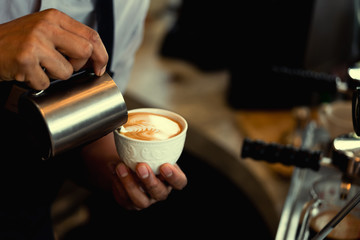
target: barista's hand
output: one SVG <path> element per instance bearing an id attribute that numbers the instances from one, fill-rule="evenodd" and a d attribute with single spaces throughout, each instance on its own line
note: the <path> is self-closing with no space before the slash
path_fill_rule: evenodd
<path id="1" fill-rule="evenodd" d="M 160 168 L 160 175 L 155 175 L 149 166 L 145 163 L 139 163 L 136 167 L 136 172 L 129 169 L 120 159 L 117 153 L 114 141 L 113 132 L 83 147 L 82 152 L 82 157 L 84 162 L 87 175 L 90 183 L 97 187 L 107 191 L 112 191 L 113 196 L 120 205 L 127 209 L 141 209 L 149 207 L 153 203 L 166 199 L 173 188 L 179 190 L 185 187 L 187 183 L 187 179 L 185 175 L 177 165 L 163 164 Z"/>
<path id="2" fill-rule="evenodd" d="M 129 209 L 134 209 L 138 210 L 149 207 L 151 205 L 156 202 L 161 201 L 166 199 L 173 188 L 179 190 L 183 189 L 187 183 L 187 179 L 185 175 L 177 165 L 163 164 L 160 168 L 160 175 L 156 176 L 151 169 L 146 163 L 139 163 L 136 167 L 136 173 L 135 173 L 127 168 L 124 163 L 119 163 L 116 168 L 116 172 L 119 182 L 114 184 L 113 185 L 113 193 L 115 198 L 119 204 Z"/>
<path id="3" fill-rule="evenodd" d="M 14 80 L 25 82 L 31 87 L 38 90 L 44 89 L 49 86 L 49 79 L 48 75 L 53 78 L 65 80 L 69 78 L 73 72 L 83 68 L 90 60 L 96 75 L 100 76 L 104 73 L 108 58 L 106 50 L 97 32 L 85 25 L 73 19 L 67 15 L 55 9 L 50 9 L 28 15 L 0 25 L 0 80 Z M 47 75 L 42 69 L 46 69 Z"/>

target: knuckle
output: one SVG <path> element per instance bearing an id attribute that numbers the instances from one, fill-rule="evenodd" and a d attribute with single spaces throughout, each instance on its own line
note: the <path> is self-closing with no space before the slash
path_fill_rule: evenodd
<path id="1" fill-rule="evenodd" d="M 147 190 L 152 192 L 156 191 L 159 185 L 159 182 L 157 181 L 149 181 L 146 186 Z"/>
<path id="2" fill-rule="evenodd" d="M 146 187 L 146 189 L 150 196 L 154 199 L 158 201 L 161 201 L 167 199 L 168 195 L 168 190 L 160 181 L 160 180 L 155 179 L 152 181 L 147 182 Z"/>
<path id="3" fill-rule="evenodd" d="M 101 40 L 100 36 L 98 32 L 90 28 L 88 28 L 88 32 L 89 40 L 95 43 L 101 41 Z"/>
<path id="4" fill-rule="evenodd" d="M 48 32 L 52 29 L 50 28 L 49 27 L 49 23 L 47 19 L 41 19 L 37 21 L 33 28 L 32 33 L 35 34 L 38 32 L 36 31 L 47 32 Z"/>
<path id="5" fill-rule="evenodd" d="M 36 46 L 29 41 L 30 42 L 25 43 L 21 49 L 18 53 L 15 58 L 16 63 L 21 67 L 28 67 L 34 65 L 35 65 L 35 58 Z"/>
<path id="6" fill-rule="evenodd" d="M 101 63 L 106 64 L 107 60 L 108 62 L 108 58 L 109 58 L 107 53 L 100 36 L 99 33 L 94 30 L 90 28 L 89 31 L 89 41 L 94 45 L 91 47 L 95 46 L 99 48 L 99 46 L 103 46 L 104 48 L 102 49 L 97 49 L 103 53 L 101 54 L 99 54 L 98 59 Z"/>
<path id="7" fill-rule="evenodd" d="M 43 79 L 45 80 L 40 81 L 36 87 L 37 90 L 42 90 L 48 88 L 50 84 L 50 82 L 51 81 L 47 80 Z"/>
<path id="8" fill-rule="evenodd" d="M 187 184 L 187 179 L 185 179 L 185 181 L 179 183 L 177 188 L 175 189 L 180 190 L 184 188 L 185 188 L 185 187 Z"/>
<path id="9" fill-rule="evenodd" d="M 143 201 L 139 201 L 133 204 L 137 207 L 137 208 L 142 209 L 148 208 L 151 204 L 150 205 L 150 201 L 142 200 Z"/>
<path id="10" fill-rule="evenodd" d="M 151 195 L 155 200 L 160 201 L 166 200 L 168 196 L 168 191 L 164 188 L 155 188 L 157 189 L 152 189 L 148 191 L 152 194 Z"/>
<path id="11" fill-rule="evenodd" d="M 48 10 L 44 10 L 42 15 L 34 24 L 31 33 L 32 35 L 40 37 L 42 37 L 38 35 L 41 34 L 56 36 L 59 34 L 59 28 L 53 27 L 56 26 L 64 14 L 60 11 L 56 9 L 46 9 Z"/>
<path id="12" fill-rule="evenodd" d="M 50 77 L 56 79 L 65 80 L 69 79 L 72 75 L 74 70 L 73 66 L 69 63 L 65 61 L 63 62 L 58 62 L 58 69 L 56 70 L 48 68 L 47 70 Z"/>
<path id="13" fill-rule="evenodd" d="M 38 18 L 36 22 L 34 22 L 32 27 L 31 30 L 31 34 L 36 34 L 37 32 L 48 33 L 50 32 L 52 28 L 49 27 L 53 21 L 52 19 L 54 14 L 51 14 L 48 12 L 44 14 L 39 18 Z M 47 11 L 49 10 L 44 10 Z"/>
<path id="14" fill-rule="evenodd" d="M 50 84 L 49 80 L 47 79 L 42 79 L 40 78 L 36 80 L 32 79 L 30 79 L 25 81 L 30 87 L 36 90 L 43 90 L 47 88 Z"/>
<path id="15" fill-rule="evenodd" d="M 82 56 L 80 57 L 88 59 L 92 55 L 93 49 L 93 45 L 89 42 L 87 42 L 87 44 L 86 42 L 82 48 L 82 51 L 81 52 Z"/>
<path id="16" fill-rule="evenodd" d="M 14 77 L 16 81 L 24 82 L 25 80 L 25 74 L 21 73 L 19 73 L 15 74 L 15 77 Z"/>
<path id="17" fill-rule="evenodd" d="M 43 17 L 48 20 L 54 19 L 58 19 L 57 18 L 62 16 L 64 14 L 59 10 L 54 8 L 50 8 L 43 11 Z"/>
<path id="18" fill-rule="evenodd" d="M 162 193 L 155 197 L 154 199 L 158 201 L 163 201 L 167 199 L 168 195 L 168 193 L 162 192 Z"/>
<path id="19" fill-rule="evenodd" d="M 72 76 L 73 72 L 73 68 L 70 64 L 70 66 L 64 69 L 62 78 L 65 80 L 70 78 Z"/>
<path id="20" fill-rule="evenodd" d="M 187 178 L 183 179 L 176 179 L 172 184 L 172 185 L 176 190 L 180 190 L 184 188 L 187 184 Z"/>

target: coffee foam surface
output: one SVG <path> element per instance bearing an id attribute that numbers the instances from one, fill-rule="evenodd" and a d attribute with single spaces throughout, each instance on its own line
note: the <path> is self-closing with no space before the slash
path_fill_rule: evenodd
<path id="1" fill-rule="evenodd" d="M 120 133 L 128 137 L 137 139 L 142 140 L 148 140 L 152 141 L 157 140 L 164 140 L 173 137 L 181 132 L 181 126 L 175 121 L 165 116 L 152 113 L 146 113 L 138 112 L 136 113 L 129 113 L 128 119 L 127 123 L 123 125 L 120 130 Z"/>

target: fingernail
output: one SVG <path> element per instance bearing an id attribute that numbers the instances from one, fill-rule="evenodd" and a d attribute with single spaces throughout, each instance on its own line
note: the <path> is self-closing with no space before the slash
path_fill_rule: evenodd
<path id="1" fill-rule="evenodd" d="M 144 179 L 148 177 L 149 175 L 148 169 L 143 165 L 141 165 L 137 168 L 137 172 L 139 177 Z"/>
<path id="2" fill-rule="evenodd" d="M 162 174 L 166 177 L 171 177 L 173 174 L 173 170 L 172 172 L 171 168 L 166 165 L 165 165 L 163 166 L 162 166 L 160 170 Z"/>
<path id="3" fill-rule="evenodd" d="M 48 81 L 42 81 L 41 84 L 41 89 L 43 90 L 47 89 L 50 85 L 50 80 Z"/>
<path id="4" fill-rule="evenodd" d="M 129 174 L 128 173 L 126 166 L 122 163 L 120 163 L 116 169 L 117 175 L 121 177 L 125 177 Z"/>

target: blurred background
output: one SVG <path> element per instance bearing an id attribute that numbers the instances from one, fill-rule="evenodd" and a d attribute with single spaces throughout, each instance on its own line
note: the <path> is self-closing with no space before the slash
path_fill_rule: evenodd
<path id="1" fill-rule="evenodd" d="M 182 115 L 188 120 L 189 128 L 185 149 L 178 163 L 189 178 L 188 186 L 182 191 L 174 191 L 167 200 L 140 212 L 128 212 L 119 208 L 110 196 L 100 196 L 67 181 L 53 206 L 54 227 L 58 240 L 86 238 L 117 239 L 129 233 L 142 238 L 151 235 L 161 238 L 175 232 L 181 237 L 196 236 L 208 237 L 219 236 L 223 239 L 250 236 L 254 239 L 275 239 L 290 185 L 294 167 L 260 161 L 245 160 L 239 155 L 244 137 L 282 144 L 288 144 L 299 147 L 303 144 L 302 132 L 310 121 L 318 123 L 319 108 L 335 101 L 349 101 L 349 95 L 337 92 L 335 78 L 345 78 L 347 68 L 358 60 L 358 25 L 356 12 L 357 1 L 328 1 L 322 0 L 284 1 L 250 1 L 246 3 L 233 1 L 152 0 L 146 21 L 144 39 L 136 57 L 130 83 L 124 95 L 128 109 L 143 107 L 158 107 L 172 110 Z"/>

